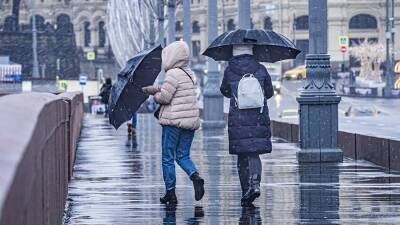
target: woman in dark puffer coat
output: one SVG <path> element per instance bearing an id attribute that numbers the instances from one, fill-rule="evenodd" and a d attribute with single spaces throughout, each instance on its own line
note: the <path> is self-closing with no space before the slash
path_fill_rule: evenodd
<path id="1" fill-rule="evenodd" d="M 256 198 L 260 196 L 260 186 L 262 166 L 261 165 L 260 154 L 270 153 L 272 149 L 269 111 L 267 105 L 267 99 L 271 98 L 274 92 L 271 79 L 265 67 L 258 62 L 252 54 L 253 45 L 233 45 L 233 57 L 229 62 L 229 64 L 225 71 L 223 81 L 220 88 L 221 93 L 226 97 L 230 99 L 230 108 L 228 120 L 229 146 L 229 153 L 238 155 L 238 162 L 237 164 L 242 191 L 242 197 L 241 202 L 242 206 L 250 206 Z M 244 109 L 240 110 L 236 105 L 234 96 L 238 96 L 237 89 L 241 78 L 248 73 L 253 74 L 258 80 L 263 88 L 265 105 L 261 114 L 259 109 Z"/>

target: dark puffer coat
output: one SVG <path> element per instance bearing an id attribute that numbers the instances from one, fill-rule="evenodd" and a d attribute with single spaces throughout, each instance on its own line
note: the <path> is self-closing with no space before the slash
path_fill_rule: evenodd
<path id="1" fill-rule="evenodd" d="M 230 108 L 228 120 L 229 146 L 229 154 L 241 154 L 254 153 L 259 154 L 270 153 L 272 149 L 269 112 L 267 104 L 267 99 L 271 98 L 274 92 L 271 79 L 265 67 L 256 61 L 253 55 L 240 55 L 234 57 L 230 60 L 229 64 L 224 73 L 224 77 L 220 89 L 221 92 L 225 97 L 230 98 Z M 241 110 L 236 106 L 233 94 L 238 97 L 237 92 L 239 82 L 245 73 L 251 73 L 258 79 L 263 89 L 265 97 L 265 104 L 263 112 L 260 114 L 260 108 L 256 109 L 247 109 Z"/>

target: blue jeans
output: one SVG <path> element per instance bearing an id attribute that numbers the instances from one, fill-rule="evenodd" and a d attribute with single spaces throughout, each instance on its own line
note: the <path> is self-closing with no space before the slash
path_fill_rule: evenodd
<path id="1" fill-rule="evenodd" d="M 190 150 L 194 135 L 195 130 L 189 130 L 183 129 L 173 126 L 162 126 L 162 161 L 163 177 L 167 191 L 175 188 L 176 182 L 175 164 L 174 161 L 190 176 L 194 174 L 197 170 L 194 164 L 190 158 Z"/>
<path id="2" fill-rule="evenodd" d="M 133 113 L 132 114 L 132 118 L 131 119 L 132 123 L 132 127 L 136 129 L 137 125 L 137 113 L 135 112 Z"/>

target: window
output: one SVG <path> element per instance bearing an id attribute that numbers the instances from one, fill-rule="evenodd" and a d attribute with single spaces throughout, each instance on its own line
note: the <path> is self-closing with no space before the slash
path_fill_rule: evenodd
<path id="1" fill-rule="evenodd" d="M 377 29 L 377 21 L 375 17 L 367 14 L 358 14 L 350 19 L 349 26 L 350 29 Z"/>
<path id="2" fill-rule="evenodd" d="M 4 31 L 16 31 L 18 26 L 17 21 L 15 17 L 16 16 L 8 16 L 5 18 L 4 27 Z"/>
<path id="3" fill-rule="evenodd" d="M 236 28 L 236 26 L 233 19 L 229 19 L 231 20 L 228 20 L 227 25 L 227 30 L 230 31 L 237 29 Z"/>
<path id="4" fill-rule="evenodd" d="M 194 58 L 198 58 L 200 55 L 200 41 L 192 41 L 192 50 L 193 56 Z"/>
<path id="5" fill-rule="evenodd" d="M 61 14 L 59 15 L 58 15 L 56 20 L 57 22 L 57 30 L 61 30 L 65 32 L 72 33 L 73 31 L 73 26 L 71 22 L 70 16 L 66 14 Z"/>
<path id="6" fill-rule="evenodd" d="M 39 31 L 44 31 L 45 27 L 45 21 L 44 17 L 43 17 L 39 15 L 35 15 L 36 30 L 37 29 Z M 31 16 L 30 23 L 31 25 L 32 23 L 32 18 Z"/>
<path id="7" fill-rule="evenodd" d="M 309 28 L 309 20 L 308 15 L 304 15 L 306 16 L 302 16 L 295 18 L 294 24 L 295 30 L 308 30 Z"/>
<path id="8" fill-rule="evenodd" d="M 182 32 L 183 28 L 182 26 L 182 22 L 180 21 L 176 21 L 175 28 L 176 32 Z"/>
<path id="9" fill-rule="evenodd" d="M 266 17 L 264 20 L 264 29 L 267 30 L 272 30 L 272 27 L 273 25 L 270 17 Z"/>
<path id="10" fill-rule="evenodd" d="M 102 20 L 100 23 L 99 21 L 99 30 L 98 28 L 99 35 L 98 33 L 99 37 L 99 44 L 98 42 L 99 47 L 103 48 L 104 46 L 105 48 L 106 39 L 105 24 Z"/>
<path id="11" fill-rule="evenodd" d="M 89 47 L 91 42 L 90 24 L 90 22 L 86 21 L 86 23 L 85 21 L 83 25 L 84 35 L 84 45 L 85 47 Z"/>
<path id="12" fill-rule="evenodd" d="M 194 21 L 192 25 L 192 33 L 200 33 L 200 29 L 199 22 L 198 21 Z"/>

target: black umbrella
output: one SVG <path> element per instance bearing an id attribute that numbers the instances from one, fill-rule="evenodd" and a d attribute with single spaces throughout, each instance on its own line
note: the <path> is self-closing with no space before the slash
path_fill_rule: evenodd
<path id="1" fill-rule="evenodd" d="M 253 53 L 257 60 L 263 62 L 271 62 L 271 63 L 287 59 L 294 59 L 301 51 L 297 49 L 294 43 L 286 37 L 271 30 L 265 30 L 253 29 L 249 30 L 239 29 L 238 30 L 230 31 L 224 33 L 215 39 L 211 45 L 206 50 L 203 54 L 217 61 L 229 61 L 232 57 L 232 47 L 236 44 L 254 44 Z"/>
<path id="2" fill-rule="evenodd" d="M 127 62 L 126 66 L 118 75 L 117 81 L 113 86 L 111 90 L 109 113 L 109 119 L 111 124 L 117 129 L 118 129 L 120 125 L 127 121 L 131 118 L 133 112 L 136 112 L 144 101 L 148 98 L 148 95 L 144 94 L 142 90 L 142 87 L 148 86 L 153 84 L 161 70 L 161 63 L 162 65 L 161 56 L 162 48 L 160 45 L 140 52 Z"/>

